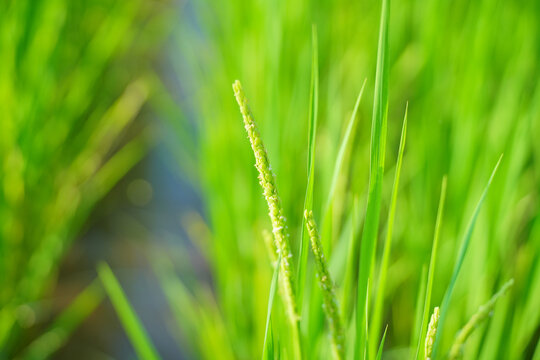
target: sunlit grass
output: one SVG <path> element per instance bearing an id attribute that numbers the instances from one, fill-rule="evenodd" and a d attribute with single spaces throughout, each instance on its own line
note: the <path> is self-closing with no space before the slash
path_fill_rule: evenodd
<path id="1" fill-rule="evenodd" d="M 253 2 L 233 1 L 223 4 L 209 0 L 190 2 L 176 32 L 172 64 L 185 91 L 178 100 L 181 116 L 174 121 L 181 144 L 174 143 L 180 164 L 198 187 L 204 200 L 205 231 L 191 236 L 212 275 L 210 284 L 195 274 L 176 276 L 170 263 L 156 271 L 175 316 L 180 341 L 194 358 L 320 358 L 341 357 L 359 359 L 446 358 L 466 321 L 511 277 L 516 281 L 509 294 L 492 305 L 493 317 L 480 324 L 458 346 L 465 359 L 528 358 L 539 356 L 538 335 L 540 312 L 534 302 L 540 295 L 540 225 L 538 214 L 540 148 L 534 134 L 540 131 L 538 26 L 538 3 L 485 1 L 477 3 L 429 1 L 381 2 Z M 344 332 L 344 355 L 337 352 L 327 303 L 328 293 L 320 291 L 320 253 L 325 253 L 326 268 L 342 308 L 341 316 Z M 313 223 L 320 224 L 320 252 L 310 255 L 304 216 L 306 209 Z M 240 111 L 234 101 L 229 84 L 241 78 L 257 124 L 257 132 L 239 85 L 234 84 Z M 274 296 L 278 282 L 287 283 L 279 296 Z M 242 127 L 242 117 L 252 146 L 251 150 Z M 265 236 L 272 228 L 274 241 Z"/>

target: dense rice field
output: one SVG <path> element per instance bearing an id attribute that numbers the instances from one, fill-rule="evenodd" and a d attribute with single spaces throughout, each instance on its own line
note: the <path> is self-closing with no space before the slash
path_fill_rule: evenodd
<path id="1" fill-rule="evenodd" d="M 177 359 L 540 359 L 540 82 L 540 4 L 536 1 L 463 0 L 349 1 L 189 1 L 177 3 L 145 0 L 125 2 L 107 0 L 79 4 L 59 1 L 8 2 L 0 9 L 0 105 L 4 114 L 0 126 L 0 224 L 0 358 L 49 358 L 74 337 L 94 310 L 110 303 L 118 316 L 108 321 L 121 324 L 131 345 L 122 358 L 165 359 L 156 331 L 139 317 L 140 313 L 117 270 L 103 262 L 92 264 L 95 279 L 71 303 L 36 326 L 34 319 L 54 291 L 56 275 L 71 242 L 83 231 L 98 203 L 145 154 L 151 143 L 163 144 L 175 162 L 169 164 L 200 198 L 202 206 L 187 201 L 176 225 L 183 235 L 166 245 L 149 235 L 140 249 L 160 293 L 144 293 L 144 299 L 164 298 L 171 316 L 162 319 L 178 348 Z"/>

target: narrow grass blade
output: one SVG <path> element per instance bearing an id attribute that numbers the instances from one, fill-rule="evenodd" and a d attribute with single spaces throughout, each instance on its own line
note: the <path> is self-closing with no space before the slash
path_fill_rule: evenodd
<path id="1" fill-rule="evenodd" d="M 59 316 L 48 330 L 31 343 L 23 353 L 21 358 L 31 360 L 38 360 L 50 358 L 67 341 L 69 337 L 76 329 L 97 307 L 101 302 L 104 295 L 103 288 L 97 279 L 83 290 L 63 312 Z"/>
<path id="2" fill-rule="evenodd" d="M 411 334 L 411 346 L 409 358 L 414 360 L 417 355 L 419 350 L 413 346 L 414 344 L 418 344 L 422 336 L 420 332 L 422 328 L 424 300 L 426 291 L 426 287 L 427 267 L 424 265 L 422 269 L 418 291 L 415 306 L 414 326 L 413 330 Z"/>
<path id="3" fill-rule="evenodd" d="M 374 341 L 378 338 L 381 327 L 382 319 L 382 314 L 385 296 L 386 280 L 392 242 L 393 226 L 394 222 L 397 198 L 401 169 L 406 138 L 408 105 L 407 104 L 405 111 L 404 119 L 402 128 L 396 168 L 388 218 L 388 227 L 383 250 L 377 293 L 375 298 L 374 311 L 371 331 L 372 331 L 371 337 L 372 341 L 370 347 L 374 349 L 376 345 Z"/>
<path id="4" fill-rule="evenodd" d="M 162 255 L 160 253 L 152 258 L 151 264 L 165 296 L 176 322 L 184 337 L 186 342 L 190 345 L 186 350 L 190 352 L 196 350 L 199 345 L 196 334 L 202 333 L 206 330 L 200 320 L 202 312 L 201 305 L 190 293 L 182 281 L 175 275 L 172 263 Z"/>
<path id="5" fill-rule="evenodd" d="M 160 358 L 149 337 L 131 306 L 115 275 L 106 263 L 100 263 L 97 268 L 99 276 L 125 330 L 137 354 L 140 359 L 149 360 L 160 359 Z"/>
<path id="6" fill-rule="evenodd" d="M 226 334 L 224 321 L 208 287 L 203 285 L 195 287 L 193 294 L 183 281 L 178 277 L 171 261 L 162 253 L 156 252 L 152 259 L 151 264 L 162 288 L 167 301 L 171 309 L 177 325 L 181 332 L 180 340 L 186 349 L 194 354 L 199 350 L 202 358 L 215 358 L 218 354 L 220 359 L 235 359 L 234 353 L 230 344 L 230 340 Z M 197 334 L 205 334 L 204 338 Z"/>
<path id="7" fill-rule="evenodd" d="M 445 322 L 448 313 L 448 309 L 454 288 L 464 260 L 470 241 L 476 221 L 482 205 L 487 195 L 490 186 L 502 159 L 502 155 L 501 155 L 491 175 L 479 201 L 475 209 L 464 236 L 458 255 L 454 268 L 452 276 L 441 305 L 441 313 L 439 323 L 439 327 L 433 348 L 433 359 L 437 359 L 439 349 Z"/>
<path id="8" fill-rule="evenodd" d="M 423 347 L 421 346 L 425 340 L 425 333 L 428 323 L 428 319 L 431 308 L 431 300 L 434 276 L 436 266 L 438 250 L 439 237 L 444 211 L 444 207 L 446 195 L 447 182 L 447 178 L 445 175 L 442 181 L 440 197 L 435 227 L 434 236 L 431 255 L 426 290 L 420 333 L 415 359 L 423 358 Z"/>
<path id="9" fill-rule="evenodd" d="M 275 349 L 274 340 L 273 329 L 270 320 L 268 327 L 268 331 L 270 335 L 267 346 L 265 343 L 266 357 L 264 353 L 263 354 L 263 359 L 271 360 L 275 359 L 276 355 L 275 354 Z"/>
<path id="10" fill-rule="evenodd" d="M 353 200 L 352 212 L 351 229 L 349 240 L 344 281 L 342 296 L 343 316 L 345 324 L 348 324 L 351 319 L 356 299 L 356 282 L 358 271 L 358 260 L 359 242 L 356 235 L 358 227 L 357 225 L 359 202 L 358 197 Z"/>
<path id="11" fill-rule="evenodd" d="M 356 127 L 358 115 L 357 114 L 367 80 L 365 79 L 362 85 L 356 100 L 353 111 L 350 118 L 343 138 L 341 142 L 335 163 L 330 187 L 327 199 L 326 201 L 322 227 L 324 230 L 330 220 L 332 205 L 339 178 L 341 174 L 346 153 L 349 152 L 352 145 L 353 136 L 352 135 L 353 131 Z"/>
<path id="12" fill-rule="evenodd" d="M 277 288 L 277 284 L 279 275 L 279 271 L 281 263 L 281 254 L 276 263 L 271 283 L 269 295 L 267 314 L 266 321 L 264 340 L 263 345 L 262 357 L 264 360 L 268 354 L 268 358 L 274 358 L 270 357 L 269 354 L 274 351 L 271 351 L 273 348 L 273 343 L 272 341 L 271 348 L 266 346 L 269 344 L 267 340 L 270 323 L 272 309 L 275 295 Z"/>
<path id="13" fill-rule="evenodd" d="M 312 27 L 312 60 L 311 83 L 310 97 L 309 120 L 308 158 L 308 180 L 306 190 L 304 205 L 304 211 L 312 209 L 313 203 L 314 171 L 315 141 L 317 128 L 318 106 L 318 91 L 319 86 L 318 73 L 318 60 L 317 37 L 316 26 Z M 306 280 L 305 275 L 307 264 L 309 240 L 304 230 L 305 226 L 305 219 L 302 217 L 302 222 L 300 242 L 299 259 L 297 273 L 297 290 L 299 313 L 301 313 L 303 294 Z"/>
<path id="14" fill-rule="evenodd" d="M 503 285 L 499 291 L 485 304 L 481 306 L 478 310 L 458 333 L 454 342 L 451 348 L 449 356 L 450 360 L 457 360 L 463 357 L 463 347 L 467 339 L 478 325 L 488 317 L 493 309 L 497 300 L 505 294 L 514 283 L 514 279 L 511 279 Z"/>
<path id="15" fill-rule="evenodd" d="M 366 315 L 363 310 L 368 300 L 368 280 L 371 276 L 375 254 L 376 244 L 378 232 L 381 202 L 386 140 L 386 129 L 388 102 L 388 33 L 390 4 L 390 0 L 383 0 L 382 4 L 377 59 L 377 63 L 373 113 L 371 133 L 370 166 L 369 188 L 365 220 L 362 238 L 359 268 L 357 306 L 356 330 L 358 354 L 365 353 L 367 349 L 363 349 L 367 335 L 365 331 Z"/>
<path id="16" fill-rule="evenodd" d="M 381 340 L 380 342 L 378 351 L 376 356 L 376 360 L 381 360 L 386 336 L 388 328 L 388 326 L 386 326 Z"/>
<path id="17" fill-rule="evenodd" d="M 368 356 L 369 333 L 369 299 L 370 279 L 368 279 L 366 290 L 365 314 L 365 333 L 364 340 L 365 338 L 364 344 L 363 359 L 366 360 Z"/>

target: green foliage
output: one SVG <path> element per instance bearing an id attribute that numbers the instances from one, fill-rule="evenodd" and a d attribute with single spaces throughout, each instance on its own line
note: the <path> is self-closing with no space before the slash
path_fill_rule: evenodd
<path id="1" fill-rule="evenodd" d="M 540 323 L 540 311 L 535 301 L 540 295 L 540 220 L 538 216 L 540 146 L 534 135 L 540 131 L 540 98 L 539 3 L 531 2 L 409 0 L 401 2 L 323 1 L 199 1 L 189 2 L 185 16 L 178 23 L 173 61 L 185 95 L 178 100 L 183 115 L 173 121 L 185 146 L 177 151 L 180 164 L 201 189 L 208 231 L 203 239 L 192 236 L 213 274 L 211 286 L 195 276 L 192 282 L 181 281 L 171 272 L 163 289 L 176 312 L 179 331 L 195 357 L 259 358 L 264 347 L 272 358 L 295 358 L 296 326 L 290 327 L 292 291 L 303 300 L 298 302 L 302 358 L 330 358 L 333 345 L 322 305 L 325 297 L 317 285 L 316 262 L 305 249 L 303 210 L 312 210 L 320 229 L 321 243 L 343 310 L 346 358 L 424 357 L 429 316 L 435 304 L 441 304 L 437 331 L 428 331 L 434 359 L 445 357 L 459 328 L 482 301 L 492 295 L 500 279 L 515 278 L 512 295 L 501 299 L 492 319 L 478 326 L 466 342 L 465 359 L 528 358 L 537 353 L 535 339 Z M 255 146 L 257 173 L 228 84 L 242 78 L 257 122 L 267 153 Z M 283 239 L 287 238 L 286 258 L 298 281 L 275 300 L 268 324 L 268 297 L 275 258 L 276 249 L 283 253 Z M 270 221 L 256 176 L 259 175 L 268 201 L 267 187 L 279 188 L 280 202 L 270 203 L 270 211 L 288 220 L 276 224 L 273 214 Z M 501 152 L 506 158 L 490 182 L 490 197 L 481 194 L 488 176 Z M 408 100 L 407 148 L 400 147 L 400 124 Z M 367 101 L 353 103 L 364 78 Z M 260 234 L 280 228 L 274 246 Z M 196 134 L 195 146 L 190 146 L 186 134 Z M 313 23 L 317 30 L 317 42 L 311 40 Z M 384 163 L 397 166 L 385 172 Z M 240 98 L 244 117 L 248 114 Z M 170 295 L 176 289 L 178 301 Z"/>
<path id="2" fill-rule="evenodd" d="M 399 182 L 405 145 L 407 124 L 407 107 L 405 112 L 400 141 L 396 167 L 390 205 L 388 215 L 388 226 L 384 244 L 379 273 L 378 286 L 378 295 L 375 299 L 375 306 L 374 304 L 372 331 L 375 336 L 371 336 L 372 342 L 380 332 L 382 316 L 382 310 L 389 263 L 390 252 L 391 250 L 393 229 L 396 207 L 397 196 L 399 187 Z M 374 343 L 370 345 L 372 349 L 376 348 Z"/>
<path id="3" fill-rule="evenodd" d="M 433 283 L 438 254 L 440 229 L 442 225 L 442 220 L 444 212 L 444 205 L 446 197 L 447 178 L 445 176 L 442 181 L 440 197 L 434 234 L 433 242 L 429 264 L 429 269 L 426 287 L 425 298 L 423 306 L 423 313 L 421 323 L 420 334 L 418 338 L 418 344 L 415 359 L 422 358 L 426 355 L 422 352 L 426 349 L 422 346 L 425 342 L 425 332 L 427 331 L 428 319 L 431 309 L 431 300 L 433 289 Z"/>
<path id="4" fill-rule="evenodd" d="M 376 252 L 382 196 L 382 191 L 384 170 L 387 127 L 388 101 L 388 79 L 389 75 L 388 62 L 388 52 L 389 0 L 383 0 L 382 5 L 377 56 L 373 110 L 371 129 L 370 166 L 367 204 L 361 243 L 357 290 L 356 323 L 356 333 L 357 339 L 355 349 L 355 358 L 367 355 L 371 356 L 367 341 L 368 331 L 368 313 L 361 310 L 368 307 L 370 290 L 369 285 L 372 276 Z"/>
<path id="5" fill-rule="evenodd" d="M 311 211 L 313 207 L 313 197 L 315 166 L 315 142 L 317 130 L 318 102 L 319 102 L 318 89 L 319 85 L 318 72 L 318 54 L 316 28 L 313 26 L 312 35 L 312 64 L 309 117 L 308 156 L 308 176 L 304 206 L 304 211 Z M 302 305 L 303 294 L 303 290 L 305 286 L 305 278 L 304 273 L 307 267 L 308 253 L 309 243 L 308 238 L 305 232 L 305 223 L 306 219 L 304 217 L 301 230 L 300 241 L 297 283 L 297 292 L 299 300 L 299 304 Z"/>
<path id="6" fill-rule="evenodd" d="M 73 301 L 55 320 L 49 329 L 32 342 L 25 350 L 21 358 L 30 360 L 36 360 L 47 359 L 64 345 L 69 336 L 77 327 L 100 304 L 104 296 L 103 289 L 97 279 L 82 291 Z"/>
<path id="7" fill-rule="evenodd" d="M 443 298 L 441 305 L 442 310 L 438 320 L 441 330 L 438 332 L 433 345 L 433 358 L 436 359 L 439 344 L 441 336 L 445 328 L 444 327 L 453 292 L 465 258 L 465 256 L 469 247 L 472 235 L 480 210 L 488 192 L 490 186 L 502 159 L 501 155 L 491 175 L 479 201 L 474 211 L 463 238 L 458 254 L 450 282 Z"/>
<path id="8" fill-rule="evenodd" d="M 274 300 L 275 295 L 277 290 L 277 283 L 279 276 L 279 272 L 281 260 L 281 256 L 279 256 L 275 266 L 269 293 L 267 315 L 263 346 L 262 357 L 264 359 L 266 354 L 268 359 L 273 358 L 273 343 L 271 338 L 268 342 L 268 333 L 270 326 L 271 320 L 271 316 Z"/>
<path id="9" fill-rule="evenodd" d="M 381 360 L 382 358 L 383 351 L 384 347 L 384 343 L 386 338 L 387 329 L 389 329 L 386 327 L 379 345 L 378 351 L 376 356 L 376 360 Z"/>
<path id="10" fill-rule="evenodd" d="M 126 132 L 150 95 L 151 87 L 146 75 L 152 58 L 148 51 L 156 47 L 159 31 L 141 42 L 140 31 L 150 26 L 145 23 L 159 13 L 159 7 L 147 0 L 123 1 L 101 0 L 95 1 L 38 0 L 34 1 L 2 1 L 0 8 L 0 202 L 0 358 L 13 358 L 23 345 L 34 339 L 26 337 L 37 330 L 28 328 L 37 324 L 21 322 L 18 315 L 23 308 L 31 311 L 42 303 L 54 287 L 56 273 L 63 255 L 82 227 L 94 206 L 144 154 L 149 139 L 138 130 L 125 137 Z M 43 349 L 48 347 L 37 339 L 33 346 Z M 44 357 L 54 350 L 54 343 L 42 353 Z M 68 334 L 63 332 L 59 342 L 64 342 Z"/>
<path id="11" fill-rule="evenodd" d="M 334 287 L 334 283 L 330 274 L 320 239 L 320 236 L 313 217 L 313 212 L 306 210 L 304 214 L 306 222 L 306 226 L 315 260 L 317 270 L 317 274 L 323 297 L 323 302 L 322 307 L 324 308 L 332 339 L 332 352 L 335 359 L 343 359 L 345 354 L 344 339 L 344 333 L 342 325 L 341 316 L 338 305 Z"/>
<path id="12" fill-rule="evenodd" d="M 455 360 L 463 358 L 463 348 L 467 339 L 471 334 L 479 325 L 483 321 L 489 317 L 494 308 L 496 301 L 507 292 L 514 282 L 515 280 L 511 279 L 503 285 L 501 289 L 485 304 L 481 306 L 478 310 L 458 333 L 454 342 L 450 350 L 449 356 L 450 360 Z"/>
<path id="13" fill-rule="evenodd" d="M 132 308 L 122 288 L 114 274 L 110 268 L 106 263 L 100 263 L 97 270 L 101 281 L 115 309 L 126 332 L 137 353 L 139 359 L 146 360 L 156 360 L 161 358 L 155 349 L 149 337 L 136 314 Z"/>
<path id="14" fill-rule="evenodd" d="M 301 357 L 301 351 L 299 333 L 299 317 L 297 309 L 297 300 L 295 292 L 294 281 L 295 275 L 293 272 L 291 246 L 286 221 L 277 188 L 275 176 L 273 172 L 259 131 L 248 106 L 248 102 L 242 88 L 241 83 L 237 80 L 233 85 L 234 93 L 242 114 L 245 128 L 255 157 L 255 165 L 259 173 L 259 180 L 268 208 L 277 255 L 281 256 L 280 266 L 282 291 L 282 298 L 287 310 L 287 314 L 291 327 L 293 338 L 291 343 L 294 350 L 295 357 Z"/>

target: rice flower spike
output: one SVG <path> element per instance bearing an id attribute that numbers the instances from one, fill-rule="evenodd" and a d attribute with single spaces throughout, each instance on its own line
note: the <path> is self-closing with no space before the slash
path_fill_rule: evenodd
<path id="1" fill-rule="evenodd" d="M 484 305 L 480 306 L 478 310 L 458 333 L 450 351 L 449 358 L 453 360 L 461 359 L 463 355 L 463 347 L 467 339 L 477 326 L 490 315 L 497 300 L 505 294 L 514 283 L 513 278 L 503 285 L 499 291 L 486 303 Z"/>
<path id="2" fill-rule="evenodd" d="M 341 359 L 345 358 L 344 343 L 344 334 L 341 322 L 341 318 L 339 308 L 334 289 L 334 285 L 329 273 L 320 238 L 313 216 L 313 212 L 306 210 L 304 214 L 306 221 L 306 226 L 309 236 L 317 268 L 317 272 L 321 289 L 323 294 L 324 308 L 330 328 L 331 333 L 334 358 Z"/>
<path id="3" fill-rule="evenodd" d="M 431 360 L 431 357 L 436 336 L 437 330 L 440 314 L 439 307 L 435 307 L 428 326 L 428 330 L 426 335 L 425 348 L 425 360 Z"/>
<path id="4" fill-rule="evenodd" d="M 263 229 L 262 234 L 263 240 L 265 244 L 265 247 L 269 257 L 269 259 L 272 265 L 272 267 L 275 267 L 275 263 L 276 265 L 278 259 L 276 246 L 275 246 L 273 234 L 268 230 L 267 229 Z"/>
<path id="5" fill-rule="evenodd" d="M 236 80 L 233 85 L 233 90 L 243 118 L 244 124 L 256 161 L 255 165 L 259 174 L 258 178 L 268 205 L 269 213 L 277 253 L 282 255 L 280 279 L 283 287 L 283 300 L 287 309 L 288 315 L 293 327 L 294 336 L 298 339 L 299 335 L 299 318 L 297 311 L 291 260 L 292 256 L 286 222 L 277 189 L 274 175 L 271 168 L 266 150 L 262 141 L 261 137 L 250 110 L 248 106 L 248 102 L 243 90 L 240 82 Z"/>

